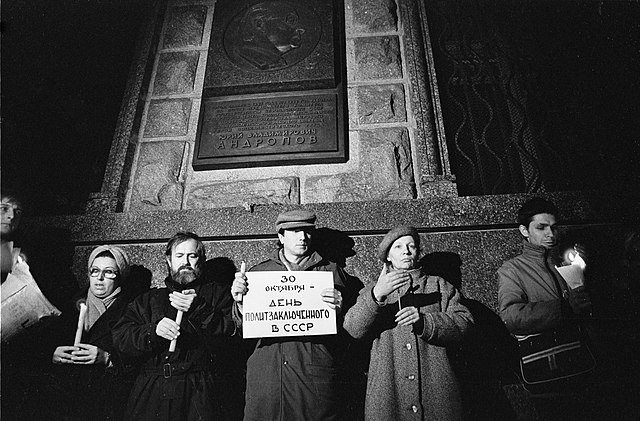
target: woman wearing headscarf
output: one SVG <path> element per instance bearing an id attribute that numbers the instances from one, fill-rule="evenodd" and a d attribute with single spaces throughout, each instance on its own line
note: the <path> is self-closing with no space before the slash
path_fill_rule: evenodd
<path id="1" fill-rule="evenodd" d="M 418 264 L 420 249 L 420 238 L 416 229 L 408 226 L 401 226 L 388 231 L 378 247 L 378 257 L 384 264 L 377 282 L 371 282 L 361 291 L 356 303 L 345 316 L 344 327 L 354 338 L 372 338 L 372 344 L 365 405 L 365 420 L 458 420 L 463 418 L 460 389 L 447 354 L 447 346 L 460 343 L 473 322 L 470 311 L 460 303 L 461 296 L 458 290 L 442 278 L 425 274 Z"/>
<path id="2" fill-rule="evenodd" d="M 104 245 L 92 250 L 88 260 L 88 269 L 89 285 L 85 295 L 80 298 L 79 303 L 84 302 L 86 306 L 81 342 L 70 345 L 58 346 L 52 356 L 53 363 L 72 366 L 67 369 L 73 383 L 72 391 L 66 391 L 65 398 L 70 402 L 72 419 L 120 420 L 135 376 L 132 361 L 124 361 L 116 351 L 112 339 L 112 327 L 120 318 L 134 294 L 128 291 L 126 282 L 130 271 L 129 258 L 124 250 L 116 246 Z M 69 328 L 67 343 L 75 341 Z"/>

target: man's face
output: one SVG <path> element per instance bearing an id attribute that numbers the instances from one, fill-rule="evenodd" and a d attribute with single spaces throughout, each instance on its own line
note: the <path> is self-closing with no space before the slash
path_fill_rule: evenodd
<path id="1" fill-rule="evenodd" d="M 276 18 L 268 19 L 266 22 L 266 36 L 281 53 L 285 53 L 295 48 L 299 47 L 302 41 L 302 34 L 304 33 L 304 29 L 297 27 L 298 21 L 298 15 L 293 11 L 283 16 L 279 16 Z"/>
<path id="2" fill-rule="evenodd" d="M 20 222 L 21 217 L 22 213 L 22 209 L 20 204 L 8 198 L 3 197 L 1 200 L 0 215 L 0 219 L 1 225 L 0 234 L 4 235 L 8 235 L 12 233 L 17 229 Z"/>
<path id="3" fill-rule="evenodd" d="M 520 225 L 519 229 L 523 236 L 531 243 L 535 245 L 544 247 L 548 249 L 554 247 L 557 241 L 557 235 L 556 220 L 554 215 L 545 213 L 535 215 L 527 227 Z"/>
<path id="4" fill-rule="evenodd" d="M 301 257 L 309 253 L 311 245 L 312 233 L 312 228 L 298 228 L 300 229 L 284 230 L 278 234 L 279 239 L 282 244 L 285 254 L 289 256 Z"/>
<path id="5" fill-rule="evenodd" d="M 168 263 L 172 279 L 181 284 L 188 284 L 199 278 L 201 273 L 201 263 L 197 251 L 197 242 L 191 238 L 174 246 L 170 256 L 167 256 L 167 263 Z"/>

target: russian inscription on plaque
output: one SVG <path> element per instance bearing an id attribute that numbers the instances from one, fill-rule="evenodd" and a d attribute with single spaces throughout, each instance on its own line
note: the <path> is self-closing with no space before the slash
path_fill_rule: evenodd
<path id="1" fill-rule="evenodd" d="M 344 81 L 343 6 L 341 1 L 306 0 L 292 1 L 264 1 L 218 0 L 215 9 L 193 165 L 195 170 L 336 162 L 345 162 L 347 158 L 345 124 L 346 98 Z"/>

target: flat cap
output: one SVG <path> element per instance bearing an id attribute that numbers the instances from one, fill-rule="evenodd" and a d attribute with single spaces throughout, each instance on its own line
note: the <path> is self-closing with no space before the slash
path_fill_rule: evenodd
<path id="1" fill-rule="evenodd" d="M 300 228 L 304 228 L 315 227 L 316 214 L 310 211 L 299 209 L 301 210 L 294 210 L 281 213 L 278 215 L 275 226 L 277 234 L 282 230 L 290 230 Z"/>
<path id="2" fill-rule="evenodd" d="M 419 248 L 420 242 L 420 237 L 418 231 L 414 227 L 408 226 L 398 226 L 389 231 L 383 238 L 381 242 L 378 247 L 378 252 L 377 256 L 382 262 L 386 262 L 387 258 L 388 252 L 392 244 L 398 239 L 405 236 L 412 236 L 414 240 L 417 247 Z"/>

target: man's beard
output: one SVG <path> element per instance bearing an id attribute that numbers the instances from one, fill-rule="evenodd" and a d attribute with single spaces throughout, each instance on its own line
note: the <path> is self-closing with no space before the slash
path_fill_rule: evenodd
<path id="1" fill-rule="evenodd" d="M 199 278 L 200 274 L 200 269 L 189 266 L 184 265 L 179 267 L 177 271 L 172 271 L 171 276 L 174 281 L 182 285 L 186 285 L 194 281 Z"/>

